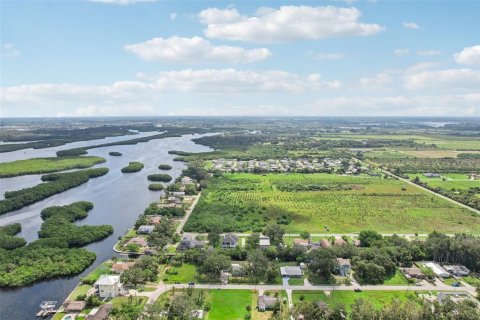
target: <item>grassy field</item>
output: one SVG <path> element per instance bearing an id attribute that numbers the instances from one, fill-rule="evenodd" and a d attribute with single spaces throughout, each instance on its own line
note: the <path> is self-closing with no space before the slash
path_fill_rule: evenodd
<path id="1" fill-rule="evenodd" d="M 196 282 L 196 277 L 197 273 L 195 265 L 191 264 L 184 263 L 181 267 L 175 268 L 177 267 L 170 267 L 169 270 L 175 270 L 173 271 L 177 273 L 175 274 L 169 274 L 165 273 L 164 277 L 164 281 L 167 283 L 173 283 L 178 282 L 183 283 Z"/>
<path id="2" fill-rule="evenodd" d="M 397 269 L 397 270 L 394 276 L 389 279 L 385 280 L 383 284 L 386 285 L 408 285 L 409 283 L 408 281 L 402 273 Z"/>
<path id="3" fill-rule="evenodd" d="M 75 288 L 75 289 L 69 296 L 66 300 L 73 301 L 77 300 L 78 296 L 86 294 L 91 287 L 92 289 L 92 286 L 88 285 L 80 285 Z"/>
<path id="4" fill-rule="evenodd" d="M 293 291 L 292 295 L 294 304 L 300 302 L 300 296 L 304 296 L 304 301 L 323 301 L 330 305 L 345 304 L 348 313 L 351 310 L 350 306 L 354 303 L 356 299 L 362 299 L 370 302 L 378 309 L 396 299 L 402 301 L 418 301 L 416 296 L 413 292 L 397 291 L 365 291 L 361 292 L 347 291 L 332 291 L 328 296 L 322 291 Z"/>
<path id="5" fill-rule="evenodd" d="M 343 176 L 332 174 L 269 174 L 265 175 L 243 174 L 228 174 L 212 179 L 186 225 L 185 230 L 204 232 L 211 226 L 217 224 L 222 226 L 224 230 L 242 232 L 259 230 L 269 223 L 277 222 L 283 224 L 287 232 L 299 232 L 306 230 L 312 233 L 323 233 L 326 225 L 333 233 L 347 233 L 370 229 L 385 233 L 428 233 L 434 230 L 447 233 L 462 232 L 480 233 L 480 217 L 456 205 L 427 193 L 420 189 L 391 178 L 386 179 L 364 175 L 358 176 Z M 311 186 L 327 188 L 322 191 L 309 191 Z"/>
<path id="6" fill-rule="evenodd" d="M 418 176 L 422 182 L 426 182 L 429 186 L 437 188 L 448 189 L 466 190 L 472 188 L 480 187 L 480 180 L 472 180 L 468 179 L 468 175 L 464 174 L 446 173 L 442 173 L 440 177 L 433 178 L 425 177 L 423 173 L 412 173 L 407 175 L 411 178 Z M 442 178 L 446 178 L 444 182 Z"/>
<path id="7" fill-rule="evenodd" d="M 99 279 L 101 275 L 106 274 L 110 274 L 111 272 L 110 270 L 112 266 L 112 263 L 108 262 L 104 262 L 92 271 L 86 276 L 82 278 L 82 282 L 87 283 L 92 283 Z"/>
<path id="8" fill-rule="evenodd" d="M 213 290 L 208 293 L 207 300 L 211 305 L 211 310 L 208 314 L 207 319 L 214 320 L 240 320 L 244 319 L 244 316 L 250 313 L 246 310 L 246 306 L 251 305 L 253 292 L 247 290 Z"/>
<path id="9" fill-rule="evenodd" d="M 41 174 L 74 169 L 82 169 L 91 167 L 96 164 L 105 162 L 105 158 L 90 156 L 86 156 L 84 157 L 66 157 L 38 158 L 2 163 L 0 163 L 0 178 L 10 177 L 22 175 L 35 174 Z"/>

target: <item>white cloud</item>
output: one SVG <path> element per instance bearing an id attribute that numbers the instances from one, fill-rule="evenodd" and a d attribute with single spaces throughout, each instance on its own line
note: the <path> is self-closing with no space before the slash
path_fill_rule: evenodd
<path id="1" fill-rule="evenodd" d="M 108 4 L 119 5 L 124 6 L 138 3 L 145 2 L 155 2 L 158 0 L 87 0 L 90 2 L 94 2 Z"/>
<path id="2" fill-rule="evenodd" d="M 200 37 L 184 38 L 174 36 L 170 38 L 155 38 L 144 42 L 123 46 L 128 51 L 134 53 L 141 58 L 149 61 L 156 60 L 172 62 L 187 62 L 191 63 L 212 62 L 245 63 L 249 63 L 266 59 L 271 55 L 270 51 L 266 48 L 248 49 L 237 47 L 223 45 L 219 46 L 214 46 L 207 40 Z"/>
<path id="3" fill-rule="evenodd" d="M 170 19 L 171 21 L 175 21 L 178 15 L 176 14 L 178 13 L 171 13 L 170 15 Z"/>
<path id="4" fill-rule="evenodd" d="M 416 23 L 412 22 L 403 22 L 402 24 L 404 28 L 412 30 L 415 30 L 421 28 Z"/>
<path id="5" fill-rule="evenodd" d="M 442 53 L 441 51 L 435 50 L 419 50 L 421 51 L 417 51 L 417 55 L 422 56 L 432 56 L 441 55 Z"/>
<path id="6" fill-rule="evenodd" d="M 475 45 L 477 46 L 465 47 L 460 53 L 456 53 L 454 56 L 455 61 L 460 64 L 471 65 L 480 65 L 480 45 Z"/>
<path id="7" fill-rule="evenodd" d="M 19 56 L 20 55 L 20 51 L 18 50 L 14 44 L 8 43 L 6 43 L 2 45 L 1 52 L 2 57 L 9 58 L 15 58 Z"/>
<path id="8" fill-rule="evenodd" d="M 327 53 L 321 52 L 317 53 L 313 52 L 309 52 L 308 55 L 313 59 L 322 61 L 323 60 L 339 60 L 344 58 L 345 56 L 345 54 L 341 53 Z"/>
<path id="9" fill-rule="evenodd" d="M 117 106 L 100 107 L 95 105 L 87 105 L 89 106 L 76 108 L 73 113 L 60 113 L 56 115 L 63 117 L 67 116 L 88 117 L 97 116 L 126 116 L 147 115 L 151 115 L 155 114 L 155 110 L 152 106 L 139 105 Z"/>
<path id="10" fill-rule="evenodd" d="M 404 87 L 409 90 L 432 89 L 442 90 L 443 89 L 453 90 L 458 89 L 476 89 L 480 88 L 480 72 L 475 71 L 468 69 L 449 69 L 445 70 L 431 70 L 408 74 L 404 78 Z"/>
<path id="11" fill-rule="evenodd" d="M 393 79 L 391 75 L 387 73 L 379 73 L 373 77 L 367 78 L 369 77 L 361 78 L 359 82 L 361 87 L 364 89 L 371 90 L 376 90 L 384 88 L 387 84 L 393 83 Z"/>
<path id="12" fill-rule="evenodd" d="M 394 54 L 398 56 L 402 56 L 409 55 L 410 53 L 410 49 L 395 49 L 394 52 Z"/>
<path id="13" fill-rule="evenodd" d="M 361 12 L 355 8 L 342 8 L 331 6 L 322 7 L 300 6 L 283 6 L 278 9 L 264 8 L 257 10 L 256 15 L 249 17 L 240 15 L 236 9 L 223 9 L 211 8 L 203 11 L 198 14 L 200 21 L 207 26 L 204 32 L 207 37 L 212 38 L 258 42 L 279 42 L 312 39 L 320 39 L 332 37 L 355 36 L 366 36 L 375 34 L 386 29 L 378 24 L 368 24 L 359 22 Z"/>
<path id="14" fill-rule="evenodd" d="M 233 22 L 242 19 L 242 17 L 237 10 L 233 8 L 227 9 L 208 8 L 208 9 L 201 11 L 197 16 L 202 24 L 215 24 Z"/>

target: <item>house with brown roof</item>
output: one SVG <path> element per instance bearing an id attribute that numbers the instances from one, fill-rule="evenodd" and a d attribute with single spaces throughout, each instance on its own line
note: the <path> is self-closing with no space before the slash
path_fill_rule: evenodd
<path id="1" fill-rule="evenodd" d="M 319 241 L 321 247 L 324 248 L 331 248 L 331 246 L 330 242 L 326 239 L 322 239 L 321 241 L 320 239 L 320 243 Z"/>
<path id="2" fill-rule="evenodd" d="M 109 313 L 113 306 L 112 304 L 104 304 L 96 308 L 91 310 L 91 312 L 87 315 L 86 320 L 103 320 L 107 319 Z"/>
<path id="3" fill-rule="evenodd" d="M 342 246 L 347 244 L 347 243 L 344 239 L 340 237 L 336 237 L 335 240 L 334 244 L 336 245 L 334 246 Z"/>
<path id="4" fill-rule="evenodd" d="M 425 277 L 420 268 L 414 267 L 410 268 L 401 268 L 402 271 L 407 278 L 424 279 Z"/>
<path id="5" fill-rule="evenodd" d="M 295 238 L 293 244 L 295 248 L 304 249 L 302 250 L 307 250 L 309 249 L 311 244 L 310 241 L 311 240 L 305 239 Z"/>
<path id="6" fill-rule="evenodd" d="M 142 247 L 146 247 L 147 246 L 147 242 L 146 238 L 142 237 L 133 237 L 128 241 L 126 245 L 132 244 L 136 244 Z"/>
<path id="7" fill-rule="evenodd" d="M 63 308 L 64 306 L 64 311 L 67 313 L 78 313 L 82 311 L 85 307 L 86 306 L 86 302 L 84 301 L 69 301 L 65 303 L 64 302 Z"/>
<path id="8" fill-rule="evenodd" d="M 135 262 L 125 262 L 119 261 L 121 262 L 116 262 L 112 264 L 111 271 L 115 273 L 119 274 L 129 269 L 134 266 Z"/>
<path id="9" fill-rule="evenodd" d="M 156 226 L 157 225 L 159 225 L 162 219 L 162 216 L 149 216 L 148 219 L 149 223 Z"/>

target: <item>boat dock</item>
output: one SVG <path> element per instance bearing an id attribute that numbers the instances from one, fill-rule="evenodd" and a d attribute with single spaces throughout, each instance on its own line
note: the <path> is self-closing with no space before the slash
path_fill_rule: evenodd
<path id="1" fill-rule="evenodd" d="M 56 301 L 43 301 L 39 306 L 41 310 L 38 313 L 37 311 L 36 317 L 46 317 L 52 314 L 54 314 L 59 310 L 55 309 L 55 308 L 58 302 Z"/>

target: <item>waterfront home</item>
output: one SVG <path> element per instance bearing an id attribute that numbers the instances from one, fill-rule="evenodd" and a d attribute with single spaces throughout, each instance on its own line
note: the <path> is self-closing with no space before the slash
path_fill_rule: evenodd
<path id="1" fill-rule="evenodd" d="M 136 244 L 140 246 L 141 247 L 146 247 L 147 245 L 147 240 L 143 237 L 133 237 L 128 241 L 126 245 L 128 246 L 130 244 Z"/>
<path id="2" fill-rule="evenodd" d="M 226 233 L 222 241 L 221 246 L 222 249 L 231 248 L 235 248 L 238 244 L 238 238 L 235 234 L 231 233 Z"/>
<path id="3" fill-rule="evenodd" d="M 162 217 L 163 216 L 148 216 L 148 219 L 149 223 L 155 226 L 160 224 Z"/>
<path id="4" fill-rule="evenodd" d="M 135 262 L 126 262 L 120 261 L 112 264 L 111 271 L 114 273 L 119 274 L 129 269 L 134 266 Z"/>
<path id="5" fill-rule="evenodd" d="M 109 304 L 104 304 L 100 306 L 97 308 L 92 309 L 91 312 L 87 315 L 86 320 L 103 320 L 107 319 L 109 313 L 113 306 L 114 305 L 107 303 Z"/>
<path id="6" fill-rule="evenodd" d="M 69 302 L 65 302 L 63 306 L 64 308 L 64 312 L 67 313 L 78 313 L 82 311 L 85 307 L 86 306 L 86 302 L 84 301 L 67 301 Z"/>
<path id="7" fill-rule="evenodd" d="M 342 276 L 348 276 L 351 270 L 351 264 L 349 259 L 337 258 L 336 261 L 336 271 Z"/>
<path id="8" fill-rule="evenodd" d="M 120 295 L 122 291 L 122 285 L 120 281 L 120 275 L 103 275 L 94 283 L 95 293 L 101 298 L 111 298 L 116 297 Z"/>
<path id="9" fill-rule="evenodd" d="M 154 231 L 155 227 L 156 226 L 150 225 L 142 225 L 137 229 L 137 233 L 142 234 L 150 234 Z"/>

